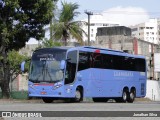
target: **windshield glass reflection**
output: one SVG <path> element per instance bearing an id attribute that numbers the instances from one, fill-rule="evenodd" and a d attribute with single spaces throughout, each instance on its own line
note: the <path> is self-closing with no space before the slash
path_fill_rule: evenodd
<path id="1" fill-rule="evenodd" d="M 52 54 L 49 52 L 48 51 L 44 53 L 44 51 L 40 51 L 42 52 L 38 52 L 34 53 L 33 57 L 32 58 L 30 69 L 29 80 L 35 83 L 36 82 L 56 82 L 62 80 L 63 80 L 63 72 L 60 68 L 61 59 L 62 60 L 66 59 L 65 58 L 65 52 L 63 51 L 56 51 L 52 52 Z"/>

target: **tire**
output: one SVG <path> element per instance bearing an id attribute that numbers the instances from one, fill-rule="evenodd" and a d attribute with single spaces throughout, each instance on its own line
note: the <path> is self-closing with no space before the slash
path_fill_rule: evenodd
<path id="1" fill-rule="evenodd" d="M 115 101 L 118 103 L 126 103 L 129 99 L 129 92 L 125 90 L 124 90 L 122 94 L 122 97 L 118 98 L 115 98 Z"/>
<path id="2" fill-rule="evenodd" d="M 74 102 L 79 102 L 83 101 L 83 95 L 81 89 L 76 89 L 76 94 L 75 95 Z"/>
<path id="3" fill-rule="evenodd" d="M 135 99 L 135 92 L 133 91 L 131 91 L 129 95 L 128 103 L 129 101 L 129 103 L 133 103 Z"/>
<path id="4" fill-rule="evenodd" d="M 126 103 L 129 98 L 129 92 L 124 90 L 122 94 L 122 98 L 121 98 L 123 103 Z"/>
<path id="5" fill-rule="evenodd" d="M 107 102 L 109 100 L 106 98 L 93 98 L 91 99 L 95 102 Z"/>
<path id="6" fill-rule="evenodd" d="M 43 102 L 48 103 L 52 103 L 53 101 L 53 99 L 51 98 L 42 98 Z"/>

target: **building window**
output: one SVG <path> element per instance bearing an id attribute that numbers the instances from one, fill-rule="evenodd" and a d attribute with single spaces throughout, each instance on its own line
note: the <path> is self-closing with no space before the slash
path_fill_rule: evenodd
<path id="1" fill-rule="evenodd" d="M 110 26 L 107 24 L 103 24 L 103 26 Z"/>
<path id="2" fill-rule="evenodd" d="M 144 28 L 145 27 L 140 27 L 140 30 L 143 30 Z"/>
<path id="3" fill-rule="evenodd" d="M 131 28 L 132 32 L 137 31 L 139 30 L 136 28 L 132 28 L 132 30 Z"/>
<path id="4" fill-rule="evenodd" d="M 89 25 L 91 26 L 95 26 L 95 24 L 93 23 L 91 24 Z"/>

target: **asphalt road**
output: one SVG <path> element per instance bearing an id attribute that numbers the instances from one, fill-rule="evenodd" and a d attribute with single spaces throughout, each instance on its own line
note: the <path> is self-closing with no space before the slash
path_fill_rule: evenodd
<path id="1" fill-rule="evenodd" d="M 131 115 L 133 114 L 133 116 L 135 112 L 132 113 L 132 111 L 139 111 L 135 114 L 145 115 L 145 112 L 143 111 L 147 111 L 147 114 L 152 113 L 154 113 L 156 116 L 156 112 L 154 111 L 160 111 L 160 102 L 153 102 L 149 101 L 145 102 L 141 101 L 142 102 L 126 103 L 95 103 L 91 102 L 75 103 L 62 103 L 64 102 L 53 103 L 47 104 L 42 102 L 36 101 L 32 102 L 20 101 L 0 101 L 0 111 L 23 111 L 21 112 L 28 111 L 32 111 L 36 112 L 41 111 L 54 111 L 52 115 L 52 117 L 43 118 L 43 116 L 41 119 L 45 119 L 72 120 L 70 119 L 79 120 L 98 120 L 96 119 L 105 120 L 107 119 L 112 120 L 117 120 L 121 119 L 119 117 L 123 117 L 123 120 L 125 119 L 135 120 L 139 119 L 144 120 L 144 117 L 148 120 L 158 120 L 159 118 L 155 116 L 156 117 L 148 117 L 143 116 L 135 117 L 130 116 Z M 100 111 L 108 111 L 105 113 L 113 111 L 113 112 L 108 114 L 116 114 L 115 115 L 119 114 L 119 111 L 131 111 L 131 113 L 127 113 L 130 117 L 126 117 L 119 115 L 121 116 L 117 117 L 113 117 L 113 115 L 109 117 L 103 116 L 104 114 Z M 72 111 L 74 112 L 68 112 L 67 114 L 71 114 L 71 116 L 75 114 L 74 111 L 79 111 L 81 112 L 78 116 L 74 117 L 65 117 L 62 115 L 66 115 L 66 113 L 63 112 L 65 111 Z M 94 115 L 91 117 L 85 116 L 85 114 L 90 112 L 93 111 L 95 112 L 90 114 Z M 23 119 L 21 118 L 4 118 L 6 120 L 15 119 L 15 120 L 19 119 Z M 53 117 L 56 111 L 57 111 L 58 111 L 58 115 L 61 117 Z M 158 112 L 158 116 L 160 117 L 160 112 Z M 36 118 L 28 118 L 30 119 L 34 119 Z M 0 118 L 0 120 L 3 119 L 3 118 Z M 36 119 L 38 120 L 39 120 L 39 118 Z M 29 119 L 27 118 L 26 118 L 27 120 Z M 80 116 L 82 115 L 83 117 Z M 98 116 L 100 117 L 95 117 Z M 102 117 L 101 115 L 102 113 Z"/>

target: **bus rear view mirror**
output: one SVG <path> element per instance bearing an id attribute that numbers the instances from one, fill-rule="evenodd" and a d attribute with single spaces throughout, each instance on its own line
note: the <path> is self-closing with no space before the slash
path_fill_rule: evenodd
<path id="1" fill-rule="evenodd" d="M 65 68 L 65 64 L 66 64 L 65 60 L 61 60 L 60 67 L 61 70 L 64 70 Z"/>

